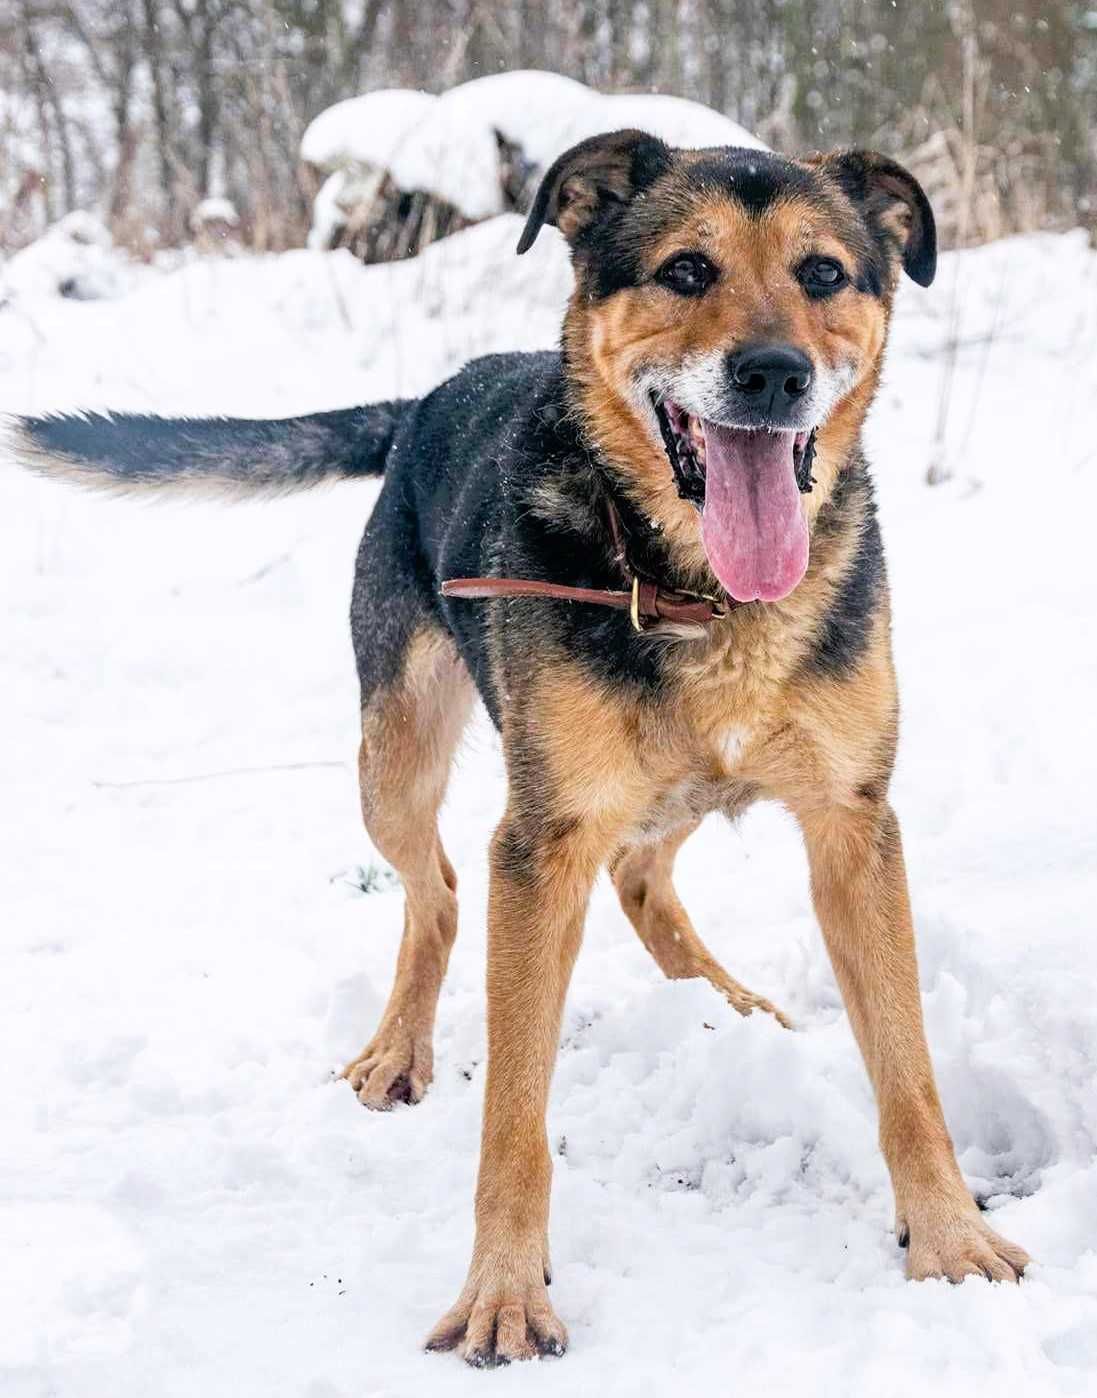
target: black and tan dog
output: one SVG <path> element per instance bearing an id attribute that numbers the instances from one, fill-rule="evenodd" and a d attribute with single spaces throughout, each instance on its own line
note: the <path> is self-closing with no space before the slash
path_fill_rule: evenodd
<path id="1" fill-rule="evenodd" d="M 345 1076 L 367 1107 L 421 1099 L 431 1079 L 435 1008 L 457 926 L 456 880 L 435 826 L 453 752 L 478 692 L 503 736 L 510 798 L 490 852 L 487 1081 L 473 1257 L 465 1289 L 427 1342 L 479 1364 L 563 1351 L 567 1337 L 547 1298 L 550 1165 L 544 1119 L 563 1003 L 595 874 L 608 864 L 628 918 L 668 977 L 707 977 L 739 1011 L 778 1011 L 726 974 L 695 933 L 671 882 L 674 853 L 707 811 L 736 815 L 757 798 L 782 801 L 803 827 L 818 918 L 873 1085 L 909 1276 L 1017 1278 L 1028 1258 L 985 1224 L 961 1177 L 940 1107 L 924 1036 L 900 832 L 887 798 L 896 740 L 897 705 L 882 549 L 859 433 L 877 383 L 899 271 L 926 286 L 935 273 L 934 219 L 921 188 L 901 166 L 868 152 L 794 160 L 733 149 L 682 151 L 635 131 L 584 141 L 547 173 L 518 248 L 524 252 L 548 222 L 571 244 L 576 277 L 560 353 L 482 358 L 422 399 L 270 423 L 87 417 L 25 419 L 14 426 L 18 456 L 40 471 L 125 487 L 217 481 L 246 490 L 291 488 L 334 476 L 386 475 L 358 554 L 351 620 L 362 693 L 361 798 L 369 836 L 404 879 L 407 914 L 394 987 L 380 1026 Z"/>

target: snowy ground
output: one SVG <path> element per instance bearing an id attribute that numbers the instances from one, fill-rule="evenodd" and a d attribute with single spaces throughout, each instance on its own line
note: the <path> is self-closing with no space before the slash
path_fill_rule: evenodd
<path id="1" fill-rule="evenodd" d="M 713 821 L 683 851 L 680 886 L 700 928 L 735 975 L 791 1012 L 803 1032 L 736 1017 L 706 985 L 662 982 L 603 884 L 597 890 L 569 1005 L 549 1118 L 555 1154 L 553 1301 L 572 1331 L 568 1358 L 484 1375 L 417 1346 L 463 1282 L 483 1080 L 485 843 L 503 802 L 500 754 L 486 722 L 476 725 L 457 772 L 442 828 L 462 881 L 462 927 L 439 1011 L 436 1083 L 423 1106 L 370 1116 L 331 1072 L 369 1036 L 388 989 L 402 915 L 398 889 L 358 890 L 374 858 L 358 823 L 354 769 L 356 694 L 345 619 L 355 540 L 373 495 L 365 486 L 263 506 L 149 506 L 86 497 L 0 469 L 0 712 L 0 1038 L 7 1088 L 0 1099 L 0 1386 L 6 1398 L 404 1397 L 486 1392 L 664 1398 L 668 1393 L 1092 1395 L 1097 1385 L 1097 1004 L 1092 483 L 1097 467 L 1097 258 L 1078 239 L 1042 237 L 949 258 L 931 294 L 905 290 L 887 382 L 870 426 L 893 579 L 904 727 L 894 798 L 906 832 L 931 1043 L 963 1169 L 999 1227 L 1039 1259 L 1021 1288 L 904 1282 L 867 1083 L 809 909 L 804 858 L 791 823 L 775 808 L 756 809 L 735 831 Z M 119 302 L 74 304 L 27 292 L 0 312 L 0 408 L 29 409 L 75 404 L 276 414 L 422 388 L 472 351 L 552 342 L 567 269 L 548 237 L 523 261 L 510 256 L 517 224 L 504 219 L 437 246 L 415 264 L 364 271 L 344 256 L 303 253 L 142 273 Z M 953 483 L 924 487 L 954 289 L 962 343 L 948 424 Z"/>

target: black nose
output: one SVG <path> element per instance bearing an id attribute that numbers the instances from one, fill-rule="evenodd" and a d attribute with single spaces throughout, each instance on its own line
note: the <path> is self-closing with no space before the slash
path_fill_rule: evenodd
<path id="1" fill-rule="evenodd" d="M 747 399 L 756 401 L 759 408 L 776 413 L 789 409 L 810 388 L 813 378 L 813 363 L 802 351 L 787 345 L 747 346 L 730 356 L 731 379 L 736 390 Z"/>

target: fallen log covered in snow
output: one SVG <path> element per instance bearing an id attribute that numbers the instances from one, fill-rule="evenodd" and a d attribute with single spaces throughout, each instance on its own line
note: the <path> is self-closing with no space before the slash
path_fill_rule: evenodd
<path id="1" fill-rule="evenodd" d="M 302 160 L 326 176 L 315 201 L 310 246 L 321 249 L 347 247 L 367 263 L 411 257 L 435 240 L 505 211 L 524 211 L 542 174 L 556 156 L 576 142 L 603 131 L 637 126 L 679 146 L 733 145 L 763 148 L 760 141 L 728 118 L 697 102 L 656 94 L 604 95 L 559 74 L 524 69 L 476 79 L 438 95 L 388 88 L 343 101 L 321 113 L 306 130 L 301 147 Z"/>

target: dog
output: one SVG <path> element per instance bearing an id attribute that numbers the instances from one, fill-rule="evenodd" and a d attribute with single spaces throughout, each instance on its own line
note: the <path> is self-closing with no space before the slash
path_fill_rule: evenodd
<path id="1" fill-rule="evenodd" d="M 479 358 L 425 397 L 271 422 L 82 415 L 22 418 L 10 430 L 14 453 L 32 469 L 102 485 L 282 491 L 333 479 L 385 475 L 358 552 L 350 619 L 361 691 L 360 790 L 367 832 L 404 882 L 407 912 L 391 997 L 372 1038 L 343 1074 L 367 1108 L 419 1102 L 431 1082 L 433 1018 L 457 926 L 456 877 L 436 830 L 451 759 L 477 694 L 502 735 L 509 800 L 490 847 L 487 1074 L 473 1254 L 465 1288 L 426 1342 L 479 1366 L 565 1351 L 567 1334 L 548 1300 L 550 1159 L 544 1118 L 566 992 L 595 875 L 607 866 L 629 921 L 669 978 L 706 977 L 740 1013 L 783 1014 L 724 971 L 695 932 L 671 882 L 676 850 L 709 811 L 733 818 L 759 798 L 783 802 L 804 832 L 816 912 L 878 1104 L 880 1143 L 895 1187 L 896 1227 L 911 1277 L 1019 1279 L 1029 1258 L 987 1225 L 962 1180 L 940 1105 L 924 1034 L 900 829 L 887 797 L 898 732 L 884 555 L 860 433 L 879 379 L 896 285 L 902 272 L 926 287 L 936 272 L 936 227 L 925 193 L 903 166 L 870 151 L 843 151 L 796 160 L 742 149 L 679 150 L 636 130 L 589 138 L 546 171 L 517 248 L 524 253 L 548 224 L 569 243 L 576 277 L 559 351 Z"/>

